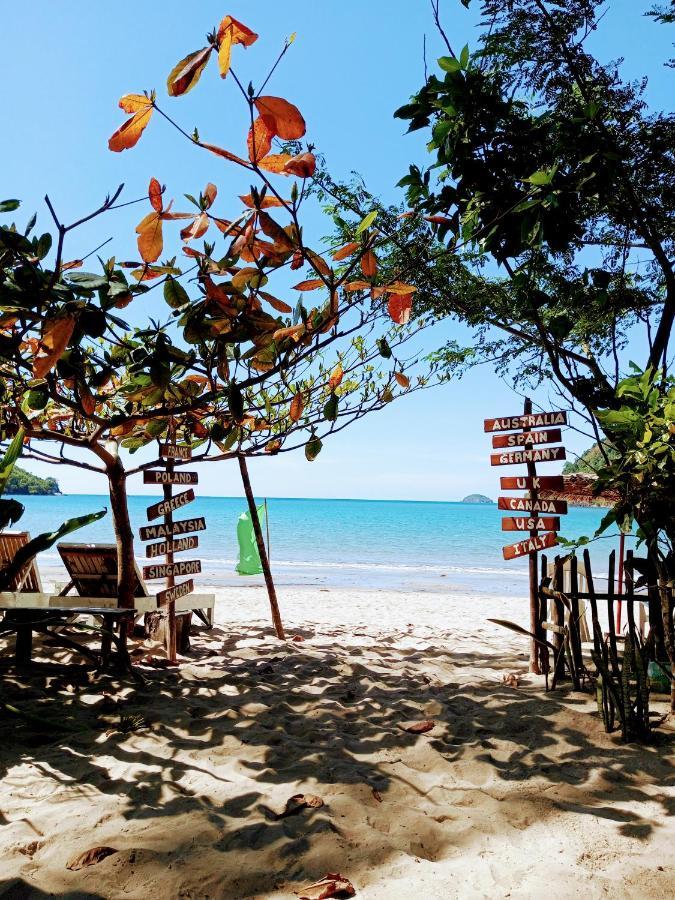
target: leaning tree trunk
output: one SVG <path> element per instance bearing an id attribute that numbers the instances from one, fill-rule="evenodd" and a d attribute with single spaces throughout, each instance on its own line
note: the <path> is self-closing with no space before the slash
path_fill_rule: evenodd
<path id="1" fill-rule="evenodd" d="M 673 625 L 673 609 L 672 590 L 669 585 L 668 573 L 663 571 L 664 566 L 659 563 L 658 572 L 658 583 L 661 602 L 664 644 L 670 665 L 671 675 L 671 711 L 675 711 L 675 633 Z M 656 659 L 660 660 L 657 654 Z"/>
<path id="2" fill-rule="evenodd" d="M 117 547 L 118 575 L 117 585 L 118 591 L 118 605 L 123 608 L 133 608 L 136 583 L 134 548 L 134 538 L 129 516 L 126 486 L 126 473 L 121 460 L 117 457 L 107 468 L 112 515 Z"/>

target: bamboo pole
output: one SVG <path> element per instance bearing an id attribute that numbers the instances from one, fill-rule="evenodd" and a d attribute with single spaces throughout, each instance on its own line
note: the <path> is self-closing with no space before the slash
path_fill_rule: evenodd
<path id="1" fill-rule="evenodd" d="M 257 545 L 268 593 L 271 608 L 273 624 L 278 638 L 284 640 L 285 634 L 280 614 L 276 593 L 262 531 L 252 490 L 245 456 L 239 454 L 238 459 L 242 480 L 252 522 Z"/>
<path id="2" fill-rule="evenodd" d="M 540 639 L 544 637 L 541 619 L 539 613 L 538 568 L 538 553 L 534 551 L 528 554 L 530 610 L 530 632 Z M 539 646 L 535 640 L 530 639 L 529 672 L 536 674 L 541 674 Z M 524 402 L 524 416 L 532 413 L 532 399 L 526 398 Z M 534 462 L 527 462 L 527 476 L 536 477 L 536 468 Z M 536 490 L 528 491 L 528 497 L 533 500 L 539 499 Z M 538 533 L 536 529 L 529 532 L 531 537 L 536 537 Z M 526 442 L 524 446 L 524 450 L 534 445 Z M 525 434 L 532 429 L 524 429 Z"/>

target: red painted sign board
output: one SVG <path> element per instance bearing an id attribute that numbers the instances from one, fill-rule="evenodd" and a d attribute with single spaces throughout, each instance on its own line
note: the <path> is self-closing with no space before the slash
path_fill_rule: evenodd
<path id="1" fill-rule="evenodd" d="M 206 526 L 205 520 L 202 516 L 197 518 L 178 520 L 173 522 L 171 526 L 164 524 L 156 524 L 139 528 L 139 536 L 142 541 L 152 540 L 156 540 L 170 537 L 174 535 L 182 535 L 205 530 Z"/>
<path id="2" fill-rule="evenodd" d="M 565 449 L 562 447 L 542 447 L 540 448 L 513 450 L 506 450 L 500 453 L 492 454 L 490 458 L 492 466 L 511 465 L 529 463 L 541 463 L 546 462 L 561 461 L 566 459 Z"/>
<path id="3" fill-rule="evenodd" d="M 560 517 L 526 516 L 522 517 L 507 517 L 502 520 L 502 531 L 560 531 Z"/>
<path id="4" fill-rule="evenodd" d="M 513 431 L 523 429 L 534 429 L 567 425 L 567 416 L 565 412 L 559 411 L 552 412 L 524 414 L 484 420 L 484 432 L 492 432 Z"/>
<path id="5" fill-rule="evenodd" d="M 180 508 L 194 501 L 195 495 L 193 489 L 189 490 L 176 495 L 168 500 L 164 500 L 154 505 L 147 508 L 147 516 L 149 520 L 163 516 Z"/>
<path id="6" fill-rule="evenodd" d="M 190 446 L 171 444 L 160 444 L 160 456 L 169 459 L 173 459 L 190 460 L 192 457 L 192 449 Z"/>
<path id="7" fill-rule="evenodd" d="M 530 445 L 553 444 L 561 442 L 562 438 L 562 434 L 560 429 L 543 430 L 496 435 L 492 437 L 492 446 L 496 449 L 500 448 L 521 447 L 525 445 Z"/>
<path id="8" fill-rule="evenodd" d="M 563 476 L 517 476 L 513 477 L 500 477 L 500 486 L 502 490 L 555 491 L 560 491 L 564 490 L 565 484 Z"/>
<path id="9" fill-rule="evenodd" d="M 566 500 L 531 499 L 526 497 L 498 497 L 498 509 L 506 511 L 533 514 L 544 514 L 548 513 L 561 514 L 566 514 L 568 511 L 568 505 Z"/>
<path id="10" fill-rule="evenodd" d="M 163 606 L 169 603 L 187 595 L 194 591 L 194 583 L 191 579 L 162 591 L 158 592 L 156 596 L 159 605 Z"/>
<path id="11" fill-rule="evenodd" d="M 170 540 L 164 540 L 157 543 L 146 545 L 146 557 L 153 559 L 170 553 L 178 553 L 196 549 L 199 543 L 199 538 L 195 535 L 190 535 L 178 539 L 174 541 Z"/>
<path id="12" fill-rule="evenodd" d="M 145 470 L 143 473 L 143 480 L 144 484 L 148 484 L 163 485 L 167 484 L 186 485 L 196 485 L 198 482 L 198 472 L 183 471 L 179 469 L 174 471 L 158 470 Z"/>
<path id="13" fill-rule="evenodd" d="M 509 545 L 503 547 L 503 558 L 507 561 L 534 553 L 556 546 L 558 542 L 556 533 L 547 533 L 527 538 L 515 544 Z"/>
<path id="14" fill-rule="evenodd" d="M 165 578 L 172 576 L 181 576 L 192 575 L 201 573 L 201 560 L 190 560 L 173 563 L 155 564 L 143 567 L 143 577 L 148 580 L 153 580 Z"/>

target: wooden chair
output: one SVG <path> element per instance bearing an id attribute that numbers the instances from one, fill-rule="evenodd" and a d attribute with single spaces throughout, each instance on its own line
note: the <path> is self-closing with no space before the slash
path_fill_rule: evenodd
<path id="1" fill-rule="evenodd" d="M 26 564 L 12 582 L 8 589 L 14 592 L 43 593 L 43 588 L 36 560 L 34 557 L 30 562 Z M 19 532 L 0 532 L 0 567 L 7 565 L 13 560 L 17 552 L 29 542 L 30 536 L 28 532 L 23 531 Z"/>
<path id="2" fill-rule="evenodd" d="M 117 597 L 117 547 L 113 544 L 58 543 L 57 548 L 71 580 L 60 593 L 64 597 L 73 587 L 81 597 Z M 150 597 L 138 566 L 135 564 L 136 583 L 134 593 L 136 597 Z"/>

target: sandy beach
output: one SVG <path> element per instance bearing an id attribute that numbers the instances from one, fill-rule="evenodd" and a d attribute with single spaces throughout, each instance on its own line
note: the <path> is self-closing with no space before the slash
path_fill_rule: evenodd
<path id="1" fill-rule="evenodd" d="M 560 691 L 545 697 L 541 679 L 526 675 L 526 649 L 517 637 L 485 621 L 491 615 L 523 621 L 525 601 L 477 595 L 413 595 L 381 591 L 281 590 L 280 601 L 289 640 L 279 643 L 269 627 L 265 591 L 257 586 L 229 589 L 218 597 L 216 628 L 199 632 L 178 671 L 139 666 L 145 681 L 90 675 L 78 669 L 7 682 L 7 699 L 20 708 L 58 720 L 70 733 L 18 723 L 0 746 L 0 896 L 4 898 L 287 898 L 331 871 L 349 878 L 358 897 L 381 900 L 419 894 L 429 897 L 665 897 L 675 891 L 675 867 L 672 862 L 675 757 L 671 729 L 661 730 L 653 746 L 621 746 L 617 736 L 604 735 L 589 696 Z M 66 867 L 75 857 L 98 845 L 117 851 L 96 864 L 75 871 Z M 282 815 L 294 795 L 320 798 L 322 805 L 293 804 L 292 814 Z M 419 735 L 403 729 L 426 720 L 434 725 Z"/>

